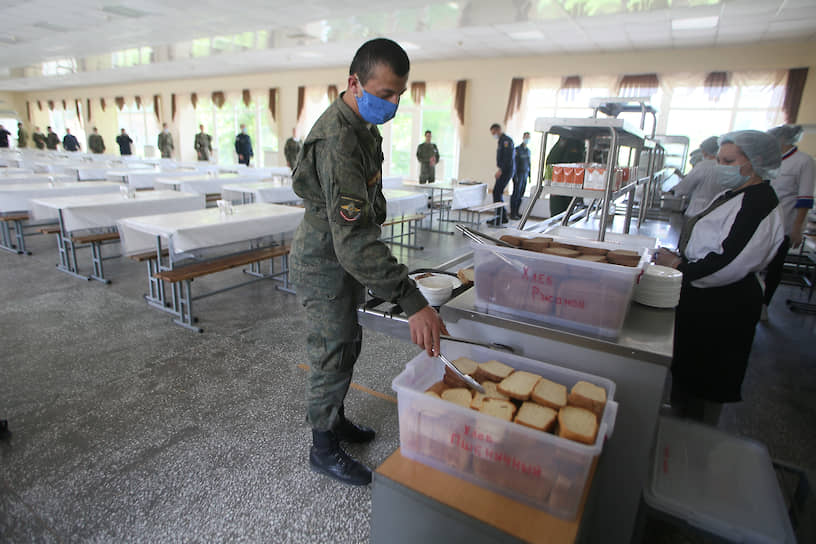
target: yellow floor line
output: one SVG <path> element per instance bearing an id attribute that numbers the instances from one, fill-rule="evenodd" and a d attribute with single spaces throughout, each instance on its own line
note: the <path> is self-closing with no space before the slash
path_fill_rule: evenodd
<path id="1" fill-rule="evenodd" d="M 358 390 L 369 394 L 375 397 L 397 404 L 397 399 L 395 396 L 382 393 L 356 383 L 357 382 L 352 382 L 351 387 Z M 310 371 L 310 367 L 308 365 L 300 363 L 302 364 L 297 364 L 298 368 L 306 371 Z"/>

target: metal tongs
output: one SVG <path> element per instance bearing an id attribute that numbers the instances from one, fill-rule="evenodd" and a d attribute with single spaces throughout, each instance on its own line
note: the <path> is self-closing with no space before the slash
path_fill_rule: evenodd
<path id="1" fill-rule="evenodd" d="M 460 379 L 467 384 L 470 388 L 475 390 L 480 393 L 485 393 L 484 388 L 470 376 L 462 373 L 450 360 L 441 353 L 438 353 L 437 356 L 445 365 L 449 369 Z"/>

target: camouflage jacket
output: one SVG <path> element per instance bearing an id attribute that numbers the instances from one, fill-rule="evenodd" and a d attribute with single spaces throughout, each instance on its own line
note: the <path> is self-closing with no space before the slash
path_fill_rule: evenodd
<path id="1" fill-rule="evenodd" d="M 419 162 L 424 163 L 429 163 L 433 157 L 438 163 L 439 159 L 439 153 L 436 144 L 432 143 L 422 142 L 417 148 L 416 156 Z"/>
<path id="2" fill-rule="evenodd" d="M 302 146 L 300 142 L 292 138 L 288 138 L 286 142 L 284 148 L 284 153 L 287 164 L 292 168 L 296 167 L 297 158 Z"/>
<path id="3" fill-rule="evenodd" d="M 304 201 L 306 213 L 293 242 L 290 275 L 298 289 L 326 291 L 328 296 L 341 296 L 349 276 L 372 291 L 378 297 L 399 303 L 409 316 L 426 306 L 427 302 L 408 275 L 407 267 L 397 262 L 387 245 L 380 240 L 382 223 L 386 215 L 386 202 L 382 192 L 382 139 L 376 126 L 369 125 L 354 113 L 343 101 L 343 93 L 320 117 L 308 135 L 293 176 L 293 189 Z"/>

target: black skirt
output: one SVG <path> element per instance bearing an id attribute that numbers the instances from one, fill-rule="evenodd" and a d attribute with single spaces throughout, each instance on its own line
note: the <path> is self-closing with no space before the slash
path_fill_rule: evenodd
<path id="1" fill-rule="evenodd" d="M 672 366 L 673 392 L 716 402 L 736 402 L 741 400 L 741 388 L 748 362 L 756 327 L 761 314 L 762 290 L 754 274 L 750 274 L 741 281 L 721 287 L 697 288 L 684 281 L 676 316 L 674 354 Z"/>

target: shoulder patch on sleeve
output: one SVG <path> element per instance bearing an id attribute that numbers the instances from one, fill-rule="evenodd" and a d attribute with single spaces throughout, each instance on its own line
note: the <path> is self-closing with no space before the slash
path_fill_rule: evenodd
<path id="1" fill-rule="evenodd" d="M 503 145 L 505 146 L 503 147 L 507 147 L 509 146 L 509 142 L 506 140 L 505 140 Z"/>
<path id="2" fill-rule="evenodd" d="M 364 200 L 356 196 L 341 193 L 339 196 L 338 209 L 339 222 L 342 224 L 353 224 L 359 221 L 362 216 Z"/>

